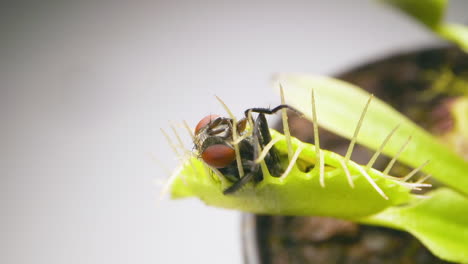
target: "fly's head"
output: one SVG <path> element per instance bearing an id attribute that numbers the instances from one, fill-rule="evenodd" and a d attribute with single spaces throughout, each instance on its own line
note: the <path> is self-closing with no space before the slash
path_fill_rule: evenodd
<path id="1" fill-rule="evenodd" d="M 233 120 L 230 118 L 223 117 L 216 115 L 208 115 L 199 121 L 195 129 L 194 145 L 203 161 L 210 166 L 218 169 L 227 167 L 233 163 L 236 157 L 233 142 Z M 237 133 L 242 133 L 244 128 L 239 131 L 239 124 Z"/>

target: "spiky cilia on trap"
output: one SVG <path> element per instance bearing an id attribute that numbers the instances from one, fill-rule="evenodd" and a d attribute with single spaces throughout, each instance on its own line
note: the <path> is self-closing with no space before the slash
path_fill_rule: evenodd
<path id="1" fill-rule="evenodd" d="M 371 159 L 366 165 L 359 165 L 350 159 L 356 139 L 372 97 L 367 102 L 357 124 L 353 138 L 344 157 L 332 152 L 320 149 L 318 126 L 316 121 L 315 96 L 311 90 L 311 108 L 314 127 L 315 145 L 304 143 L 288 135 L 288 127 L 284 126 L 285 136 L 268 127 L 265 116 L 282 111 L 283 124 L 287 124 L 286 109 L 298 112 L 286 104 L 282 95 L 282 104 L 272 109 L 264 108 L 250 108 L 245 111 L 242 119 L 238 121 L 222 100 L 218 99 L 229 114 L 229 118 L 211 115 L 203 118 L 195 128 L 195 133 L 189 131 L 193 138 L 195 150 L 188 159 L 184 157 L 182 167 L 172 176 L 171 185 L 173 197 L 197 196 L 210 205 L 257 213 L 300 215 L 323 215 L 349 218 L 367 215 L 380 211 L 389 206 L 407 203 L 418 196 L 412 195 L 410 190 L 430 186 L 419 181 L 411 183 L 406 181 L 422 168 L 415 169 L 402 180 L 388 175 L 388 171 L 394 163 L 395 157 L 383 172 L 372 168 L 373 164 L 386 144 L 398 127 L 392 130 Z M 407 143 L 401 148 L 402 152 Z"/>

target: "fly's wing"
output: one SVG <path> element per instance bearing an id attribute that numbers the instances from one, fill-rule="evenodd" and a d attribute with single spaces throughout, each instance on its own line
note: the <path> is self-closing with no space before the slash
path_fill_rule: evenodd
<path id="1" fill-rule="evenodd" d="M 250 181 L 259 182 L 264 178 L 259 164 L 254 161 L 259 157 L 259 156 L 264 147 L 272 140 L 266 118 L 264 113 L 259 113 L 259 114 L 255 121 L 253 131 L 253 136 L 242 140 L 239 144 L 240 153 L 242 161 L 242 164 L 246 174 L 241 178 L 237 173 L 238 180 L 234 182 L 231 186 L 224 190 L 223 194 L 231 194 L 237 191 Z M 271 175 L 277 177 L 281 176 L 283 172 L 277 151 L 273 146 L 268 152 L 265 158 L 265 162 Z M 225 168 L 220 172 L 229 174 L 233 172 L 232 170 L 238 169 L 232 165 L 227 168 Z"/>
<path id="2" fill-rule="evenodd" d="M 254 161 L 258 158 L 264 146 L 264 138 L 260 130 L 261 126 L 266 126 L 268 131 L 268 128 L 264 114 L 259 114 L 255 122 L 253 133 L 253 137 L 248 137 L 243 140 L 239 143 L 239 148 L 243 167 L 246 174 L 237 181 L 233 183 L 234 184 L 224 190 L 223 194 L 231 194 L 242 188 L 243 186 L 251 181 L 258 182 L 262 180 L 263 176 L 262 171 L 259 164 Z M 266 136 L 268 142 L 271 141 L 271 136 L 267 130 L 268 134 Z"/>
<path id="3" fill-rule="evenodd" d="M 272 140 L 266 118 L 264 114 L 260 113 L 257 118 L 255 122 L 254 135 L 258 140 L 261 148 L 257 153 L 260 153 L 265 146 Z M 277 177 L 282 176 L 283 170 L 281 166 L 279 157 L 278 152 L 274 146 L 269 150 L 269 151 L 265 158 L 265 162 L 271 175 Z M 258 154 L 256 155 L 258 158 Z"/>

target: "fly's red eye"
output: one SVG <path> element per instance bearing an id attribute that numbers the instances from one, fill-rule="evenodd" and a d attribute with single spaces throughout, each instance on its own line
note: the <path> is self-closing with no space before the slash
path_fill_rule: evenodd
<path id="1" fill-rule="evenodd" d="M 209 165 L 216 168 L 222 168 L 226 167 L 235 160 L 235 153 L 234 149 L 228 146 L 220 144 L 216 144 L 210 146 L 205 149 L 201 155 L 202 159 Z"/>
<path id="2" fill-rule="evenodd" d="M 197 133 L 204 127 L 214 120 L 218 117 L 220 116 L 218 115 L 209 115 L 200 120 L 195 129 L 195 134 L 199 134 Z"/>

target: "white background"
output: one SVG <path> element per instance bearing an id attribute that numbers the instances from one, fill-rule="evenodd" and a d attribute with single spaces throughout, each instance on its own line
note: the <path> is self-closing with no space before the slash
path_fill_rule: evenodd
<path id="1" fill-rule="evenodd" d="M 151 157 L 150 152 L 172 170 L 178 163 L 159 129 L 170 130 L 169 121 L 187 120 L 193 127 L 204 115 L 224 112 L 213 96 L 218 94 L 237 114 L 247 107 L 277 105 L 279 100 L 268 84 L 273 73 L 286 71 L 332 74 L 356 64 L 397 51 L 429 46 L 440 41 L 424 29 L 393 10 L 380 5 L 377 1 L 189 1 L 183 1 L 123 2 L 45 1 L 2 3 L 0 17 L 0 213 L 0 263 L 6 264 L 145 263 L 242 263 L 238 212 L 206 207 L 197 199 L 156 202 L 161 187 L 154 182 L 163 180 L 168 175 Z M 467 22 L 468 1 L 453 1 L 449 14 L 453 21 Z"/>

